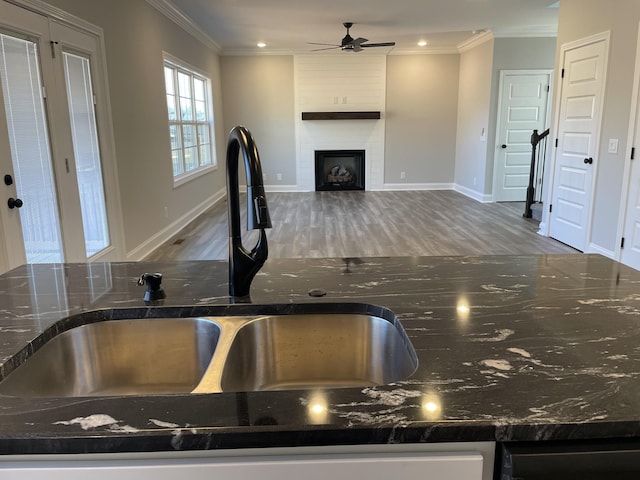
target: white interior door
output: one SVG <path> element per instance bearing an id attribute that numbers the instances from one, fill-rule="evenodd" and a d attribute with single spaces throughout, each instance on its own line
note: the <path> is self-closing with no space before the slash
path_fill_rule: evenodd
<path id="1" fill-rule="evenodd" d="M 623 231 L 624 245 L 620 250 L 620 262 L 640 271 L 640 171 L 638 147 L 640 140 L 640 92 L 640 30 L 639 30 L 636 59 L 634 86 L 634 110 L 631 114 L 630 125 L 630 145 L 635 146 L 635 152 L 629 164 L 629 171 L 624 173 L 628 183 L 628 187 L 626 191 L 626 197 L 622 197 L 621 203 L 625 205 L 623 223 Z"/>
<path id="2" fill-rule="evenodd" d="M 117 242 L 119 235 L 119 205 L 117 183 L 112 165 L 105 167 L 103 160 L 104 142 L 100 142 L 97 99 L 107 100 L 106 95 L 96 95 L 93 70 L 99 46 L 97 38 L 6 2 L 0 0 L 0 100 L 0 140 L 7 139 L 0 143 L 0 172 L 5 181 L 4 192 L 6 196 L 0 205 L 4 250 L 0 267 L 3 271 L 25 263 L 82 262 L 89 260 L 117 260 L 121 255 Z M 105 190 L 105 172 L 113 186 L 110 198 Z M 110 125 L 108 119 L 103 118 L 102 125 Z M 12 204 L 6 203 L 10 197 L 15 199 Z"/>
<path id="3" fill-rule="evenodd" d="M 592 207 L 592 201 L 599 143 L 608 47 L 608 38 L 566 50 L 563 57 L 563 68 L 564 74 L 562 80 L 556 153 L 550 219 L 550 235 L 554 238 L 584 252 L 588 244 Z"/>
<path id="4" fill-rule="evenodd" d="M 625 240 L 624 247 L 621 251 L 621 262 L 636 269 L 640 270 L 640 168 L 636 160 L 632 162 L 626 210 L 626 215 L 624 227 L 624 236 Z M 636 141 L 639 137 L 640 131 L 636 128 Z"/>
<path id="5" fill-rule="evenodd" d="M 529 179 L 531 159 L 531 136 L 534 129 L 542 133 L 547 127 L 547 117 L 550 81 L 550 72 L 502 72 L 500 86 L 500 104 L 497 134 L 497 149 L 495 166 L 496 170 L 494 196 L 495 201 L 525 201 Z"/>

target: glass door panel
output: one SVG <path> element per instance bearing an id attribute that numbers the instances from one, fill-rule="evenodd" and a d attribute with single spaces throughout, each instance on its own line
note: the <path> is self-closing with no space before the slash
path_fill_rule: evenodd
<path id="1" fill-rule="evenodd" d="M 19 210 L 27 263 L 63 262 L 63 258 L 58 205 L 52 167 L 52 163 L 41 77 L 39 66 L 37 44 L 32 41 L 0 33 L 0 75 L 16 189 L 19 198 L 23 203 Z"/>
<path id="2" fill-rule="evenodd" d="M 86 250 L 86 254 L 89 258 L 107 248 L 110 244 L 110 240 L 104 191 L 100 154 L 89 59 L 72 53 L 63 52 L 63 59 L 73 146 L 81 208 Z"/>

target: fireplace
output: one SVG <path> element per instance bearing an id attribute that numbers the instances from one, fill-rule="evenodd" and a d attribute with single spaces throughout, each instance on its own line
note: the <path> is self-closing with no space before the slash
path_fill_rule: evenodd
<path id="1" fill-rule="evenodd" d="M 315 150 L 315 171 L 316 191 L 355 190 L 365 190 L 365 150 Z"/>

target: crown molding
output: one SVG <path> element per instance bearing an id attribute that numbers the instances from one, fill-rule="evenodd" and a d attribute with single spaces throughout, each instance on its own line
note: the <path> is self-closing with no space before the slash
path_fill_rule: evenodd
<path id="1" fill-rule="evenodd" d="M 444 54 L 456 54 L 460 53 L 458 48 L 449 46 L 445 47 L 438 47 L 424 46 L 426 47 L 404 48 L 394 48 L 393 51 L 389 52 L 389 55 L 397 56 L 402 55 L 421 55 Z"/>
<path id="2" fill-rule="evenodd" d="M 298 53 L 294 51 L 289 49 L 271 49 L 267 48 L 263 49 L 256 47 L 251 48 L 227 48 L 218 52 L 222 56 L 277 56 L 288 55 L 290 56 Z"/>
<path id="3" fill-rule="evenodd" d="M 541 31 L 523 32 L 494 32 L 494 38 L 557 38 L 557 30 L 539 30 Z"/>
<path id="4" fill-rule="evenodd" d="M 222 50 L 221 46 L 199 27 L 193 22 L 191 18 L 186 15 L 169 2 L 166 0 L 146 0 L 146 2 L 188 33 L 208 47 L 215 51 L 216 53 L 220 53 Z"/>
<path id="5" fill-rule="evenodd" d="M 493 39 L 494 37 L 493 32 L 489 30 L 480 33 L 465 41 L 457 45 L 457 49 L 458 53 L 463 53 L 477 47 L 482 44 Z"/>
<path id="6" fill-rule="evenodd" d="M 243 48 L 229 48 L 218 52 L 222 56 L 279 56 L 312 55 L 318 56 L 321 55 L 356 55 L 352 52 L 343 52 L 338 49 L 334 51 L 316 52 L 310 52 L 309 50 L 273 49 Z M 390 56 L 413 55 L 450 54 L 456 54 L 460 53 L 457 47 L 428 47 L 404 48 L 399 48 L 395 47 L 389 51 L 368 51 L 358 52 L 358 55 L 379 55 Z"/>

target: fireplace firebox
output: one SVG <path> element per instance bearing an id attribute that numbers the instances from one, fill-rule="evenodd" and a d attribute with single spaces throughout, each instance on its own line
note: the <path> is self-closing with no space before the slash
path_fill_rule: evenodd
<path id="1" fill-rule="evenodd" d="M 315 150 L 315 169 L 316 191 L 355 190 L 365 190 L 365 150 Z"/>

